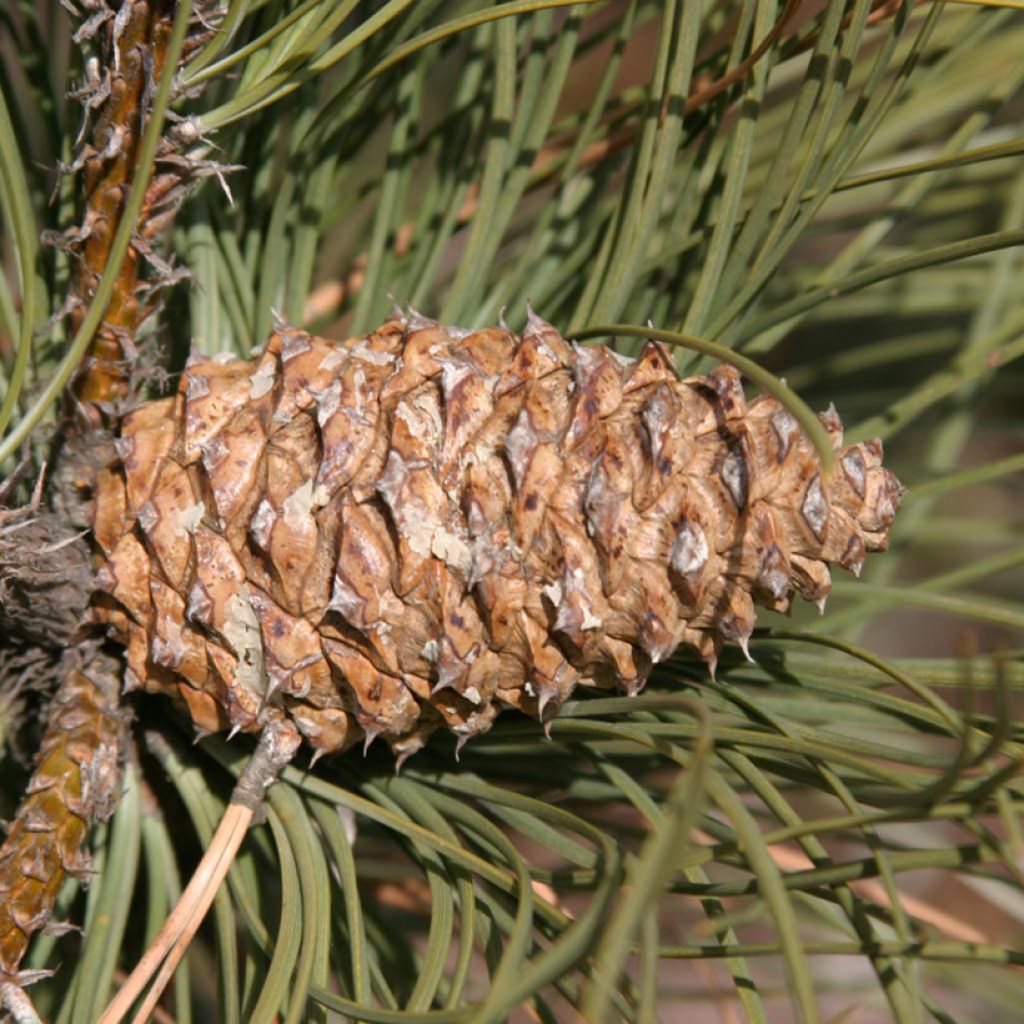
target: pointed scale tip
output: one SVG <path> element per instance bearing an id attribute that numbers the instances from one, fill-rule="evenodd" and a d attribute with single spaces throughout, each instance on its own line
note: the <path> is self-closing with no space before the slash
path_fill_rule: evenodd
<path id="1" fill-rule="evenodd" d="M 748 662 L 755 663 L 755 659 L 751 655 L 749 649 L 749 638 L 745 636 L 737 637 L 737 643 L 740 647 L 745 657 Z"/>
<path id="2" fill-rule="evenodd" d="M 453 674 L 447 674 L 444 678 L 440 678 L 431 686 L 431 697 L 435 696 L 440 692 L 448 688 L 454 688 L 457 677 Z"/>
<path id="3" fill-rule="evenodd" d="M 396 755 L 395 774 L 397 776 L 408 759 L 421 750 L 425 744 L 422 738 L 415 738 L 403 743 L 398 743 L 392 748 Z"/>
<path id="4" fill-rule="evenodd" d="M 408 316 L 407 328 L 410 332 L 413 331 L 432 328 L 438 325 L 437 321 L 421 313 L 408 303 L 406 303 L 406 307 Z"/>
<path id="5" fill-rule="evenodd" d="M 553 330 L 552 326 L 535 312 L 528 300 L 527 305 L 527 323 L 523 334 L 540 334 L 547 330 Z"/>
<path id="6" fill-rule="evenodd" d="M 13 984 L 19 989 L 23 989 L 37 982 L 53 977 L 57 972 L 52 969 L 28 969 L 20 970 L 13 978 Z M 22 1019 L 15 1016 L 15 1020 L 19 1021 Z M 11 991 L 9 987 L 5 996 Z M 22 991 L 20 995 L 26 995 Z M 76 928 L 77 932 L 81 930 Z"/>
<path id="7" fill-rule="evenodd" d="M 539 685 L 538 688 L 540 692 L 538 699 L 538 706 L 537 710 L 538 718 L 541 722 L 545 722 L 545 713 L 550 702 L 555 695 L 555 691 L 553 687 L 543 685 Z M 548 724 L 551 724 L 549 719 Z"/>
<path id="8" fill-rule="evenodd" d="M 406 313 L 402 308 L 400 304 L 393 294 L 389 293 L 387 296 L 391 302 L 392 308 L 390 318 L 401 323 L 407 323 Z"/>

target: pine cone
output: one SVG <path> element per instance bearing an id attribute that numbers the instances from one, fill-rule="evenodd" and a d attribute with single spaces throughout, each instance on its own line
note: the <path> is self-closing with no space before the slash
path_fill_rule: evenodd
<path id="1" fill-rule="evenodd" d="M 553 327 L 532 315 L 522 337 L 502 328 L 463 332 L 415 316 L 390 320 L 370 336 L 336 343 L 282 325 L 254 359 L 192 357 L 177 396 L 143 405 L 125 418 L 117 445 L 120 462 L 101 473 L 94 535 L 106 554 L 96 612 L 127 644 L 128 686 L 181 695 L 199 728 L 257 730 L 268 720 L 288 714 L 319 752 L 382 736 L 404 758 L 440 725 L 463 740 L 488 728 L 500 708 L 514 707 L 545 720 L 579 684 L 638 692 L 653 665 L 686 643 L 713 665 L 724 640 L 747 646 L 758 604 L 784 612 L 794 593 L 821 603 L 830 590 L 829 562 L 858 572 L 867 551 L 882 550 L 903 489 L 881 462 L 878 441 L 842 448 L 842 427 L 833 409 L 820 417 L 838 450 L 836 473 L 825 480 L 815 451 L 790 414 L 771 397 L 746 404 L 737 371 L 722 365 L 706 377 L 680 380 L 668 350 L 649 342 L 635 361 L 603 347 L 570 346 Z"/>

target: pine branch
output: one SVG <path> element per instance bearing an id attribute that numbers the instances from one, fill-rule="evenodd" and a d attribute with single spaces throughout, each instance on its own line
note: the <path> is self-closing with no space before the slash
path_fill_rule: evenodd
<path id="1" fill-rule="evenodd" d="M 0 980 L 20 984 L 27 979 L 18 971 L 32 935 L 47 926 L 62 880 L 69 874 L 88 880 L 91 868 L 84 847 L 90 826 L 109 817 L 116 805 L 119 791 L 124 721 L 118 710 L 118 665 L 114 658 L 83 644 L 66 659 L 62 682 L 53 698 L 50 715 L 31 782 L 0 853 Z"/>

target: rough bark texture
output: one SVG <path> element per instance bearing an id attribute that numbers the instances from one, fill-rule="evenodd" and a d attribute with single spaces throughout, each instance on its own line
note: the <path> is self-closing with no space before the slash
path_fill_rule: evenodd
<path id="1" fill-rule="evenodd" d="M 19 968 L 32 934 L 47 924 L 66 873 L 84 875 L 89 870 L 84 845 L 90 825 L 109 816 L 115 807 L 120 781 L 121 720 L 117 711 L 117 660 L 84 646 L 68 657 L 60 685 L 54 697 L 47 726 L 30 785 L 0 852 L 0 982 L 17 981 Z"/>
<path id="2" fill-rule="evenodd" d="M 86 6 L 87 14 L 75 33 L 75 41 L 86 47 L 86 81 L 76 94 L 85 111 L 75 162 L 66 170 L 82 172 L 82 222 L 53 240 L 76 257 L 77 273 L 66 305 L 77 330 L 109 261 L 111 247 L 123 216 L 130 188 L 135 178 L 143 134 L 150 117 L 151 100 L 163 71 L 173 24 L 175 0 L 99 0 Z M 140 327 L 156 308 L 155 298 L 161 289 L 181 276 L 153 250 L 156 238 L 167 228 L 194 182 L 220 170 L 194 153 L 199 136 L 192 120 L 177 120 L 168 125 L 157 149 L 157 172 L 150 178 L 131 244 L 118 272 L 113 294 L 71 390 L 92 427 L 100 425 L 132 391 L 132 375 L 139 365 L 137 346 Z M 210 17 L 216 22 L 223 14 L 217 3 L 199 0 L 182 56 L 182 64 L 212 35 Z"/>
<path id="3" fill-rule="evenodd" d="M 254 360 L 194 357 L 177 396 L 141 406 L 124 420 L 117 446 L 121 461 L 101 473 L 94 533 L 106 556 L 95 613 L 127 645 L 128 685 L 182 696 L 199 728 L 256 731 L 267 721 L 288 714 L 318 750 L 331 752 L 382 735 L 401 756 L 418 749 L 429 731 L 447 725 L 461 740 L 488 728 L 500 708 L 513 707 L 545 719 L 580 685 L 640 690 L 652 666 L 686 643 L 713 663 L 724 641 L 745 644 L 754 625 L 754 603 L 785 611 L 795 593 L 819 602 L 830 592 L 829 561 L 858 572 L 867 551 L 883 549 L 902 490 L 881 459 L 877 441 L 841 448 L 841 424 L 833 410 L 821 416 L 839 452 L 834 477 L 823 478 L 815 450 L 789 414 L 770 397 L 746 403 L 737 373 L 723 365 L 706 377 L 680 380 L 668 351 L 652 343 L 633 361 L 602 347 L 570 346 L 552 326 L 533 316 L 522 337 L 500 328 L 468 333 L 417 318 L 394 318 L 368 337 L 335 343 L 281 326 Z"/>

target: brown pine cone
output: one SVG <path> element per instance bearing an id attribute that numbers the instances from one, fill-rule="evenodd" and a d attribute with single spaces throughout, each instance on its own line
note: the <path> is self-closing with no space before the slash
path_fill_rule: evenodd
<path id="1" fill-rule="evenodd" d="M 254 359 L 192 357 L 177 396 L 143 405 L 125 418 L 117 445 L 121 463 L 101 473 L 94 532 L 106 556 L 96 611 L 126 642 L 129 686 L 181 695 L 199 728 L 257 730 L 269 719 L 289 714 L 317 751 L 335 751 L 382 735 L 401 757 L 421 747 L 427 733 L 444 724 L 462 740 L 486 729 L 504 706 L 547 719 L 578 684 L 638 692 L 653 665 L 686 643 L 713 665 L 724 640 L 745 646 L 755 622 L 754 604 L 786 611 L 794 592 L 821 603 L 830 590 L 829 562 L 858 572 L 867 551 L 883 550 L 902 491 L 875 441 L 842 448 L 842 426 L 833 409 L 820 417 L 838 450 L 834 477 L 824 479 L 815 450 L 789 413 L 771 397 L 746 404 L 737 371 L 722 365 L 706 377 L 680 380 L 668 350 L 649 342 L 635 361 L 598 346 L 579 348 L 533 314 L 521 337 L 505 329 L 456 330 L 416 316 L 392 318 L 370 336 L 336 343 L 282 325 Z"/>

